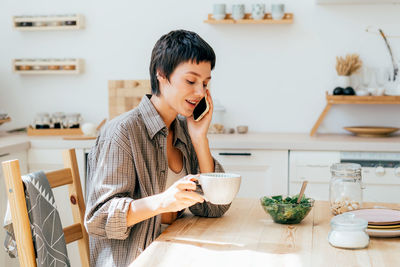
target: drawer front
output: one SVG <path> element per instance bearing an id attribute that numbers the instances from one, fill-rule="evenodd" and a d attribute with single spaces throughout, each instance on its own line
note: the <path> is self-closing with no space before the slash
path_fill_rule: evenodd
<path id="1" fill-rule="evenodd" d="M 288 186 L 287 167 L 288 169 L 288 151 L 254 150 L 239 150 L 212 150 L 213 155 L 221 164 L 226 172 L 239 173 L 242 177 L 241 186 L 237 197 L 245 197 L 258 198 L 266 195 L 283 194 L 287 194 Z"/>

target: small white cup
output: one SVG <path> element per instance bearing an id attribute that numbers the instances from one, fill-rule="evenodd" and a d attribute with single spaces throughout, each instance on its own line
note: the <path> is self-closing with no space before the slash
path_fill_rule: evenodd
<path id="1" fill-rule="evenodd" d="M 265 14 L 265 4 L 253 4 L 252 7 L 252 18 L 256 20 L 260 20 L 264 18 Z"/>
<path id="2" fill-rule="evenodd" d="M 271 7 L 271 13 L 272 19 L 277 20 L 282 20 L 285 14 L 285 5 L 283 4 L 272 4 Z"/>
<path id="3" fill-rule="evenodd" d="M 244 4 L 234 4 L 232 7 L 232 18 L 235 20 L 239 20 L 244 18 L 245 14 L 245 8 Z"/>
<path id="4" fill-rule="evenodd" d="M 219 20 L 223 20 L 225 18 L 226 14 L 226 4 L 214 4 L 213 7 L 213 15 L 214 19 Z"/>
<path id="5" fill-rule="evenodd" d="M 97 126 L 95 124 L 91 123 L 84 123 L 81 127 L 81 129 L 84 135 L 87 136 L 95 136 L 97 133 Z"/>
<path id="6" fill-rule="evenodd" d="M 241 181 L 241 175 L 237 174 L 227 173 L 204 173 L 199 175 L 198 181 L 202 188 L 204 195 L 205 200 L 218 205 L 225 205 L 231 203 L 235 197 L 239 190 Z"/>

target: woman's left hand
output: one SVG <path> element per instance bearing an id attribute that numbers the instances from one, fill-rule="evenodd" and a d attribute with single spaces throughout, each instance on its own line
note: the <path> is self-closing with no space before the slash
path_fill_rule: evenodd
<path id="1" fill-rule="evenodd" d="M 206 93 L 206 99 L 208 103 L 209 107 L 209 111 L 208 112 L 201 120 L 196 122 L 193 118 L 193 116 L 188 117 L 187 119 L 189 134 L 193 142 L 196 140 L 201 140 L 207 138 L 207 133 L 211 122 L 213 111 L 213 104 L 211 96 L 209 91 L 207 88 Z"/>

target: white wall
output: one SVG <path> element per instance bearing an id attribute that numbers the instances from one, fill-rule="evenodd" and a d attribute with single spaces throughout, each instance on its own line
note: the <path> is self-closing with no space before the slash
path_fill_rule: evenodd
<path id="1" fill-rule="evenodd" d="M 107 81 L 113 79 L 138 79 L 149 78 L 148 69 L 151 50 L 157 39 L 163 34 L 171 30 L 181 28 L 196 31 L 213 46 L 217 55 L 217 64 L 213 73 L 212 94 L 228 109 L 225 118 L 229 127 L 247 123 L 252 131 L 291 132 L 308 132 L 325 105 L 325 91 L 333 89 L 335 56 L 353 52 L 359 53 L 367 65 L 390 66 L 390 58 L 381 37 L 364 32 L 367 25 L 378 25 L 390 33 L 400 35 L 399 24 L 400 5 L 316 5 L 313 0 L 286 0 L 288 11 L 295 14 L 294 25 L 210 25 L 202 22 L 212 10 L 212 4 L 217 2 L 240 3 L 236 0 L 214 1 L 209 0 L 199 1 L 170 0 L 166 1 L 107 1 L 3 0 L 0 6 L 0 109 L 7 110 L 14 121 L 1 126 L 1 130 L 24 126 L 31 122 L 36 112 L 80 112 L 87 121 L 100 122 L 108 113 Z M 333 108 L 321 126 L 320 132 L 342 132 L 341 127 L 347 125 L 387 125 L 400 126 L 399 106 L 345 106 Z M 31 57 L 80 57 L 86 60 L 86 70 L 83 75 L 59 76 L 44 75 L 22 76 L 11 72 L 11 62 L 13 58 L 27 58 Z M 66 13 L 83 13 L 86 19 L 86 29 L 78 31 L 19 32 L 12 29 L 11 16 L 27 14 L 62 14 Z M 389 39 L 395 51 L 399 50 L 399 39 Z M 256 1 L 246 1 L 247 10 Z"/>

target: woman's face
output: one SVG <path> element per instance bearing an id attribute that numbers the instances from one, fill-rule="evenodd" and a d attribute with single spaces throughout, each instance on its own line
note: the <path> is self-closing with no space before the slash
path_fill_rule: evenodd
<path id="1" fill-rule="evenodd" d="M 195 107 L 198 103 L 205 95 L 207 86 L 211 78 L 211 64 L 208 62 L 200 62 L 199 64 L 189 61 L 178 65 L 170 76 L 169 82 L 165 77 L 158 76 L 160 88 L 161 96 L 165 101 L 169 108 L 177 113 L 187 117 L 191 116 Z"/>

